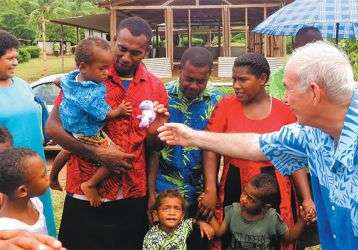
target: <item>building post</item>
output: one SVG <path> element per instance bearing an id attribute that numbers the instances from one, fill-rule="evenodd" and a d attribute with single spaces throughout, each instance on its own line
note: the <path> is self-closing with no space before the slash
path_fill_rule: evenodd
<path id="1" fill-rule="evenodd" d="M 171 68 L 173 68 L 173 12 L 172 8 L 168 7 L 165 10 L 165 24 L 166 50 L 166 57 L 170 58 L 169 59 L 171 64 Z"/>
<path id="2" fill-rule="evenodd" d="M 113 49 L 115 45 L 116 32 L 117 30 L 117 12 L 116 10 L 111 8 L 110 13 L 110 29 L 111 45 Z"/>

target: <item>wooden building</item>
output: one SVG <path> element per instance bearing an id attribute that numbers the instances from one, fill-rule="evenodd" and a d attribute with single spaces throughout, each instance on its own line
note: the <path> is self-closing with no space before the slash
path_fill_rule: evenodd
<path id="1" fill-rule="evenodd" d="M 118 23 L 123 19 L 130 16 L 140 16 L 149 22 L 155 32 L 153 44 L 156 52 L 151 57 L 167 57 L 172 65 L 180 59 L 183 52 L 186 48 L 192 46 L 192 37 L 199 33 L 206 35 L 209 41 L 214 37 L 218 40 L 214 46 L 211 42 L 203 45 L 212 52 L 214 58 L 225 57 L 235 57 L 244 52 L 258 52 L 263 54 L 267 57 L 281 57 L 286 55 L 286 45 L 284 37 L 272 36 L 264 36 L 251 32 L 260 22 L 286 4 L 292 2 L 291 0 L 182 0 L 104 0 L 99 5 L 107 9 L 110 12 L 103 14 L 63 19 L 51 20 L 53 22 L 63 25 L 67 25 L 94 30 L 110 34 L 112 42 L 116 32 Z M 239 31 L 245 35 L 245 44 L 238 47 L 232 45 L 232 35 Z M 178 46 L 178 36 L 186 35 L 188 43 L 184 46 Z M 159 45 L 160 41 L 166 44 Z"/>
<path id="2" fill-rule="evenodd" d="M 156 37 L 155 41 L 158 43 L 161 27 L 165 35 L 165 56 L 171 59 L 171 63 L 175 59 L 180 58 L 180 56 L 175 56 L 175 41 L 176 33 L 181 32 L 186 32 L 188 37 L 190 47 L 193 30 L 197 30 L 203 27 L 203 32 L 211 33 L 217 31 L 219 41 L 217 48 L 211 47 L 214 57 L 223 57 L 236 56 L 234 49 L 231 45 L 231 40 L 232 32 L 240 29 L 245 33 L 246 41 L 245 47 L 240 49 L 244 51 L 261 53 L 268 57 L 278 57 L 286 55 L 284 37 L 263 36 L 251 32 L 254 27 L 261 22 L 268 16 L 290 1 L 274 0 L 108 0 L 101 3 L 100 5 L 110 10 L 110 32 L 112 39 L 116 33 L 118 22 L 126 16 L 139 16 L 148 21 L 156 32 Z"/>

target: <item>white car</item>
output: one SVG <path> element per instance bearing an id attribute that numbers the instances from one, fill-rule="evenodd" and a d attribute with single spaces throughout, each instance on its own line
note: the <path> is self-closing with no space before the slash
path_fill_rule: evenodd
<path id="1" fill-rule="evenodd" d="M 53 108 L 54 102 L 56 99 L 60 91 L 60 88 L 53 82 L 65 76 L 65 74 L 53 74 L 55 75 L 50 75 L 42 78 L 30 84 L 30 88 L 31 87 L 34 94 L 34 95 L 39 97 L 46 102 L 47 112 L 51 112 Z M 45 147 L 45 151 L 52 151 L 56 152 L 60 150 L 61 150 L 61 146 L 54 144 L 51 140 L 46 143 Z"/>
<path id="2" fill-rule="evenodd" d="M 51 112 L 53 107 L 54 102 L 60 91 L 60 89 L 55 83 L 54 85 L 54 81 L 59 79 L 65 76 L 65 74 L 53 74 L 55 75 L 50 75 L 42 78 L 36 81 L 31 83 L 30 85 L 35 96 L 38 96 L 42 98 L 45 102 L 47 106 L 48 111 Z"/>

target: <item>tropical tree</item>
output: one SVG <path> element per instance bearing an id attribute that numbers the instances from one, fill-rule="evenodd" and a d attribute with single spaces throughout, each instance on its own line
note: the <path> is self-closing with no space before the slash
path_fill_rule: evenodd
<path id="1" fill-rule="evenodd" d="M 60 40 L 61 34 L 59 31 L 60 27 L 51 23 L 50 24 L 50 19 L 60 18 L 74 16 L 82 15 L 86 15 L 94 13 L 99 12 L 99 8 L 94 4 L 90 1 L 78 0 L 31 0 L 27 2 L 27 7 L 32 10 L 30 14 L 30 21 L 37 29 L 39 31 L 37 35 L 38 39 L 42 41 L 43 44 L 42 53 L 44 72 L 45 75 L 47 72 L 46 59 L 45 46 L 48 36 L 53 40 Z M 66 37 L 71 37 L 74 41 L 75 34 L 74 30 L 70 28 L 65 27 Z"/>
<path id="2" fill-rule="evenodd" d="M 339 42 L 339 45 L 348 55 L 352 64 L 354 71 L 355 80 L 358 81 L 358 40 L 350 39 L 344 39 Z"/>
<path id="3" fill-rule="evenodd" d="M 36 31 L 34 27 L 33 27 L 27 22 L 28 18 L 26 10 L 22 8 L 23 0 L 4 0 L 0 2 L 0 10 L 1 8 L 0 17 L 0 28 L 11 32 L 18 37 L 27 40 L 32 41 L 36 39 Z"/>
<path id="4" fill-rule="evenodd" d="M 33 10 L 30 14 L 30 20 L 38 29 L 40 31 L 38 35 L 39 39 L 41 36 L 43 45 L 42 48 L 42 56 L 44 75 L 48 74 L 47 73 L 47 61 L 45 48 L 46 44 L 46 26 L 54 16 L 66 16 L 70 14 L 70 11 L 63 6 L 65 5 L 64 1 L 54 0 L 30 0 L 29 3 L 33 6 Z"/>

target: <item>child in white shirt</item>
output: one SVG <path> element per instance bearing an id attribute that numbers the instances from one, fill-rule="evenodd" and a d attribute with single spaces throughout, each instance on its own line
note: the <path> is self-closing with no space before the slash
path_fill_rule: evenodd
<path id="1" fill-rule="evenodd" d="M 45 218 L 43 214 L 43 206 L 41 202 L 37 197 L 43 194 L 49 186 L 49 181 L 43 161 L 41 159 L 36 153 L 29 149 L 17 148 L 19 149 L 8 149 L 0 152 L 0 192 L 4 194 L 4 200 L 0 210 L 0 230 L 6 230 L 21 229 L 37 233 L 48 234 Z"/>

